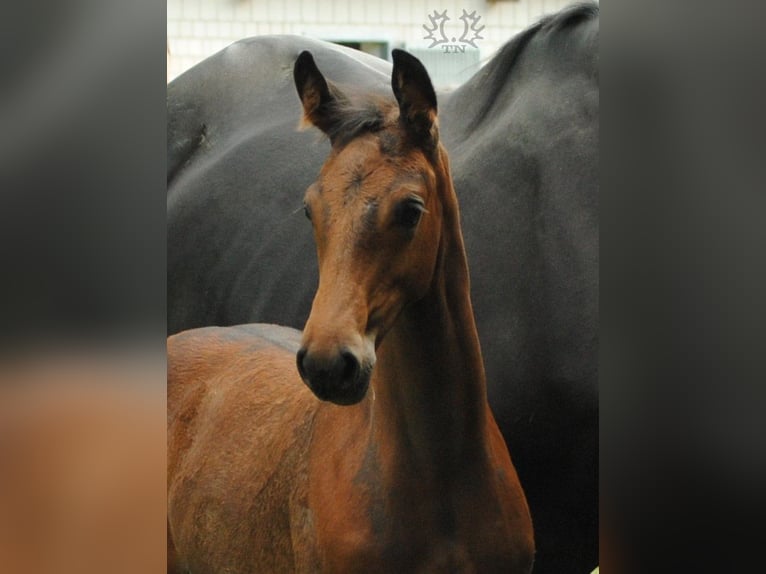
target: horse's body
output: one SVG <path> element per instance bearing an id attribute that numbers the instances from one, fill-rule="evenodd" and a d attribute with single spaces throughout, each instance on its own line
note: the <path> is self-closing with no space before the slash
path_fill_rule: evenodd
<path id="1" fill-rule="evenodd" d="M 169 499 L 171 572 L 280 572 L 426 572 L 529 572 L 532 558 L 531 531 L 522 497 L 504 499 L 505 506 L 498 504 L 498 489 L 518 482 L 509 461 L 498 467 L 512 469 L 491 488 L 485 486 L 495 467 L 480 467 L 475 460 L 460 459 L 449 465 L 451 475 L 429 475 L 417 461 L 404 456 L 401 449 L 380 447 L 372 435 L 375 403 L 381 400 L 380 392 L 372 393 L 359 405 L 346 407 L 320 402 L 300 380 L 294 365 L 301 334 L 289 328 L 255 325 L 225 328 L 206 328 L 186 331 L 169 339 Z M 491 434 L 494 456 L 504 461 L 508 456 L 502 437 L 492 420 Z M 509 516 L 524 525 L 514 532 L 504 526 Z M 449 433 L 449 426 L 436 431 Z"/>
<path id="2" fill-rule="evenodd" d="M 472 263 L 472 292 L 487 374 L 490 403 L 510 447 L 533 513 L 538 551 L 535 572 L 556 574 L 587 571 L 597 564 L 597 489 L 598 161 L 597 8 L 570 8 L 518 35 L 472 79 L 453 93 L 440 96 L 441 139 L 450 153 L 456 192 L 463 201 L 461 212 L 467 253 Z M 339 82 L 383 94 L 388 92 L 389 62 L 302 37 L 258 38 L 235 44 L 169 84 L 168 296 L 170 333 L 194 327 L 261 321 L 303 327 L 317 282 L 312 240 L 292 191 L 305 188 L 322 164 L 327 148 L 313 133 L 294 130 L 299 121 L 290 71 L 298 52 L 309 48 L 321 61 L 324 72 Z"/>
<path id="3" fill-rule="evenodd" d="M 332 153 L 304 200 L 313 225 L 320 265 L 320 282 L 304 332 L 266 325 L 196 329 L 168 338 L 169 482 L 169 570 L 176 572 L 317 572 L 530 573 L 534 557 L 532 526 L 526 501 L 503 439 L 487 403 L 484 369 L 471 307 L 466 259 L 446 153 L 438 140 L 435 94 L 422 64 L 404 52 L 395 52 L 392 83 L 398 106 L 369 99 L 361 109 L 326 82 L 306 52 L 295 64 L 295 78 L 307 120 L 323 130 L 333 142 Z"/>

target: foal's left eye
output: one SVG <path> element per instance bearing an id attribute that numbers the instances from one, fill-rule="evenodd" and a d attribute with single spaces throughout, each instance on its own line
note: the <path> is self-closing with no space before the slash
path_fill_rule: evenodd
<path id="1" fill-rule="evenodd" d="M 395 220 L 397 224 L 407 229 L 413 229 L 418 223 L 425 210 L 424 204 L 420 200 L 408 199 L 399 204 L 396 208 L 395 215 Z"/>
<path id="2" fill-rule="evenodd" d="M 303 205 L 304 213 L 305 215 L 308 220 L 311 221 L 311 211 L 308 204 L 305 201 Z"/>

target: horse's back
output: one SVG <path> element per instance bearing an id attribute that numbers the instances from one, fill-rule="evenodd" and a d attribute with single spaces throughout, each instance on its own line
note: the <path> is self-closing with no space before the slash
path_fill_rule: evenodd
<path id="1" fill-rule="evenodd" d="M 318 403 L 301 381 L 294 367 L 301 333 L 292 329 L 263 325 L 252 325 L 227 328 L 207 328 L 183 332 L 168 339 L 168 505 L 169 527 L 180 563 L 194 571 L 216 572 L 241 571 L 283 571 L 296 569 L 292 540 L 300 540 L 305 534 L 294 530 L 293 514 L 302 512 L 304 492 L 297 476 L 303 474 L 313 417 Z"/>
<path id="2" fill-rule="evenodd" d="M 168 124 L 168 183 L 188 167 L 188 163 L 194 154 L 221 156 L 232 145 L 237 145 L 243 137 L 251 137 L 254 129 L 259 133 L 274 127 L 296 131 L 300 117 L 292 74 L 293 63 L 302 51 L 310 50 L 322 60 L 324 68 L 330 70 L 334 81 L 352 84 L 366 90 L 386 91 L 390 71 L 390 63 L 359 51 L 301 36 L 262 36 L 240 40 L 208 58 L 170 83 L 167 90 Z M 293 100 L 296 106 L 284 105 Z"/>

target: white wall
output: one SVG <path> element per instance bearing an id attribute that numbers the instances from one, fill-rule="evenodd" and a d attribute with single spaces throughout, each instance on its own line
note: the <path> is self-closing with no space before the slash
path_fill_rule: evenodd
<path id="1" fill-rule="evenodd" d="M 331 40 L 371 40 L 388 42 L 390 47 L 427 48 L 430 42 L 424 39 L 423 25 L 428 23 L 428 14 L 446 9 L 449 17 L 448 30 L 459 34 L 463 25 L 458 19 L 464 9 L 469 13 L 476 11 L 485 27 L 481 34 L 485 38 L 477 41 L 482 61 L 490 56 L 513 35 L 545 14 L 557 11 L 574 0 L 370 0 L 330 0 L 319 2 L 304 0 L 289 1 L 277 0 L 167 0 L 168 74 L 170 80 L 200 61 L 239 39 L 256 35 L 275 34 L 296 34 Z"/>

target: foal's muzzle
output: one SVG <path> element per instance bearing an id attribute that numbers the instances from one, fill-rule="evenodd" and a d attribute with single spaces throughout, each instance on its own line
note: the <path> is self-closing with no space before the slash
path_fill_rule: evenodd
<path id="1" fill-rule="evenodd" d="M 355 353 L 347 349 L 343 349 L 330 353 L 312 352 L 304 346 L 297 353 L 297 368 L 304 382 L 320 400 L 332 402 L 339 405 L 350 405 L 358 403 L 365 395 L 369 385 L 372 366 L 360 360 Z"/>

